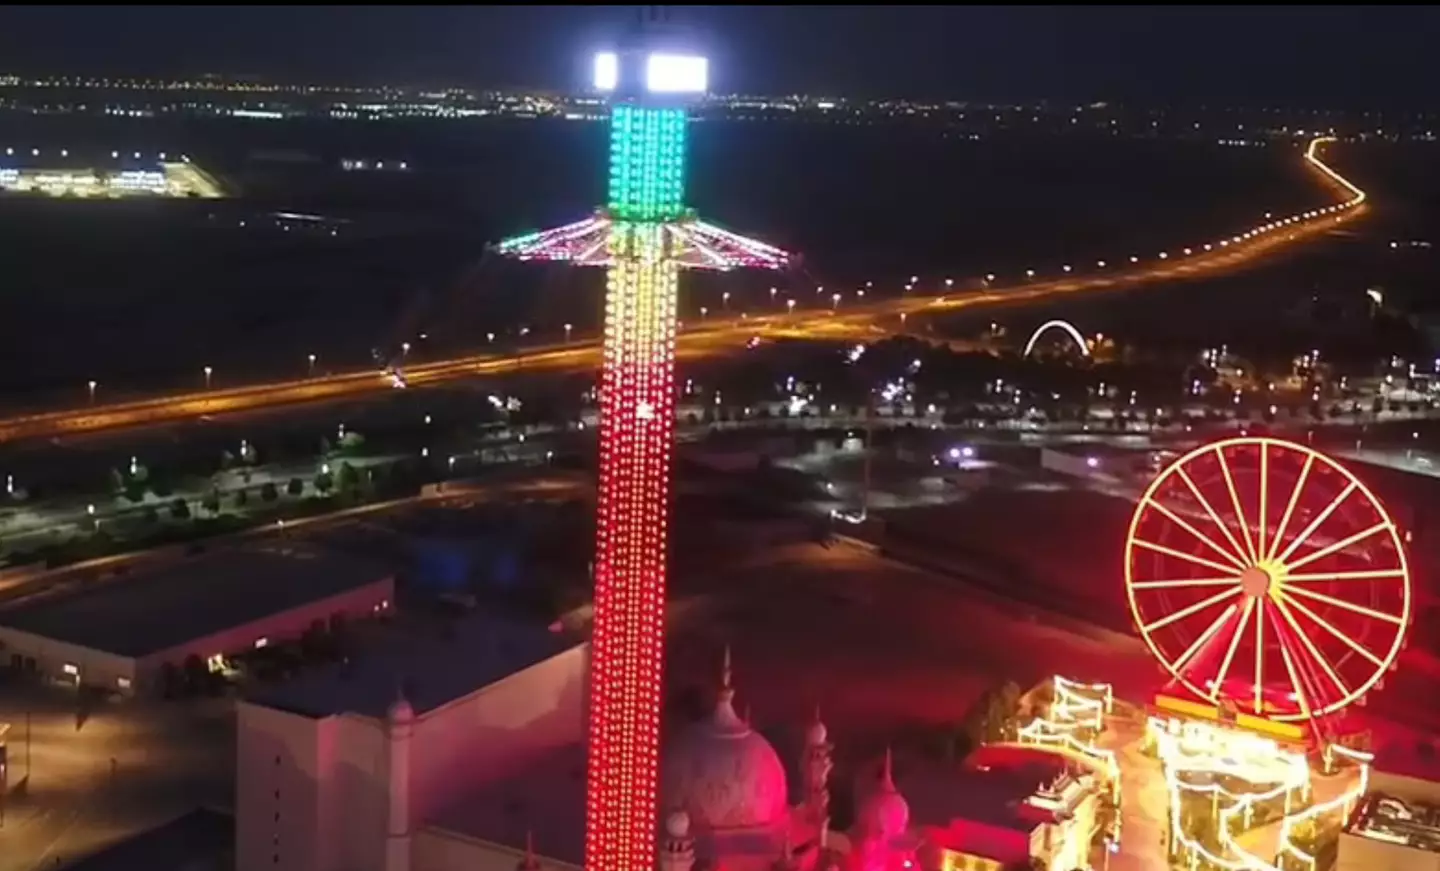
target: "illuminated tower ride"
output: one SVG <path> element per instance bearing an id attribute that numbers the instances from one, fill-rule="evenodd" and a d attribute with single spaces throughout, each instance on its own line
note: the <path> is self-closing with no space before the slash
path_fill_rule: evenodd
<path id="1" fill-rule="evenodd" d="M 639 871 L 654 866 L 655 856 L 664 605 L 668 554 L 668 526 L 675 413 L 675 355 L 678 275 L 681 269 L 783 268 L 789 260 L 787 253 L 699 221 L 684 204 L 687 105 L 707 89 L 707 59 L 690 52 L 654 11 L 652 6 L 642 25 L 622 50 L 596 55 L 593 84 L 611 97 L 608 205 L 584 221 L 503 241 L 497 250 L 516 259 L 560 261 L 607 268 L 602 378 L 588 771 L 585 867 L 589 871 Z"/>

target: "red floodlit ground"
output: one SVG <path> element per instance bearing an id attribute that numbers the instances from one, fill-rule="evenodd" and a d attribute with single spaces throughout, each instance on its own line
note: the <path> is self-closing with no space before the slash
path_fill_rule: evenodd
<path id="1" fill-rule="evenodd" d="M 1005 585 L 1005 595 L 1079 616 L 1114 629 L 1127 629 L 1129 621 L 1122 579 L 1121 538 L 1130 518 L 1132 505 L 1123 499 L 1084 490 L 1025 491 L 987 488 L 962 503 L 886 513 L 887 539 L 921 548 L 938 558 L 951 559 L 960 574 L 988 574 Z"/>
<path id="2" fill-rule="evenodd" d="M 1267 437 L 1224 440 L 1192 451 L 1161 472 L 1138 504 L 1126 543 L 1125 578 L 1135 624 L 1156 657 L 1179 683 L 1203 700 L 1279 720 L 1302 721 L 1337 713 L 1364 697 L 1394 666 L 1412 615 L 1409 572 L 1399 531 L 1370 489 L 1341 464 L 1305 446 Z"/>

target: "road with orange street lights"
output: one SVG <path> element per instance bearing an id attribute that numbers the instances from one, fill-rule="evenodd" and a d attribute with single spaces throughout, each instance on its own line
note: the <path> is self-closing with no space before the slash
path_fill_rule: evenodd
<path id="1" fill-rule="evenodd" d="M 721 356 L 741 350 L 751 337 L 846 341 L 903 333 L 909 316 L 944 314 L 985 307 L 1034 304 L 1080 294 L 1123 290 L 1216 276 L 1254 266 L 1263 259 L 1328 234 L 1336 225 L 1366 213 L 1366 194 L 1319 159 L 1319 148 L 1334 139 L 1322 137 L 1312 140 L 1304 155 L 1307 162 L 1341 198 L 1337 203 L 1266 222 L 1233 235 L 1145 258 L 1135 255 L 1118 262 L 1101 261 L 1076 267 L 1066 264 L 1062 277 L 1001 286 L 990 275 L 956 292 L 859 303 L 836 303 L 827 310 L 800 309 L 781 314 L 738 318 L 685 327 L 677 343 L 681 361 Z M 0 443 L 166 424 L 205 416 L 271 409 L 289 405 L 351 399 L 396 389 L 391 377 L 372 369 L 319 377 L 161 396 L 145 400 L 78 407 L 0 419 Z M 407 366 L 404 373 L 410 387 L 432 386 L 472 377 L 591 370 L 599 363 L 599 343 L 588 339 L 534 347 L 511 354 L 485 354 Z"/>

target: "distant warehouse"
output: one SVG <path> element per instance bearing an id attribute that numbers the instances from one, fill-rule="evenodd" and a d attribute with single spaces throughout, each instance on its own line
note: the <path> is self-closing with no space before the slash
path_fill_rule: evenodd
<path id="1" fill-rule="evenodd" d="M 299 636 L 312 627 L 389 610 L 394 600 L 393 575 L 367 560 L 289 543 L 226 550 L 161 566 L 132 578 L 116 579 L 99 587 L 0 612 L 0 663 L 53 680 L 129 694 L 161 690 L 167 666 L 181 668 L 192 655 L 203 662 Z"/>

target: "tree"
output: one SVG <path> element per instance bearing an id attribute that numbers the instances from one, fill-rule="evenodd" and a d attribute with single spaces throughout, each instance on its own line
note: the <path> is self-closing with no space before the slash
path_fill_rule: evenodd
<path id="1" fill-rule="evenodd" d="M 136 481 L 132 480 L 125 485 L 123 496 L 129 501 L 138 504 L 143 502 L 146 491 L 144 485 Z"/>
<path id="2" fill-rule="evenodd" d="M 291 479 L 288 483 L 286 490 L 288 494 L 293 497 L 298 497 L 302 495 L 304 491 L 304 483 L 300 478 L 296 477 Z"/>
<path id="3" fill-rule="evenodd" d="M 185 520 L 191 517 L 191 512 L 187 502 L 182 498 L 174 500 L 171 504 L 170 511 L 172 517 L 177 520 Z"/>
<path id="4" fill-rule="evenodd" d="M 220 470 L 227 470 L 233 466 L 236 458 L 229 450 L 223 450 L 220 455 L 219 466 Z"/>
<path id="5" fill-rule="evenodd" d="M 277 500 L 279 495 L 278 490 L 274 482 L 267 482 L 260 487 L 260 496 L 263 501 L 267 502 L 273 502 Z"/>
<path id="6" fill-rule="evenodd" d="M 235 492 L 234 501 L 237 508 L 244 508 L 248 502 L 248 495 L 247 491 L 243 489 L 240 489 Z"/>
<path id="7" fill-rule="evenodd" d="M 348 462 L 342 462 L 339 467 L 337 480 L 338 488 L 342 493 L 348 493 L 354 491 L 358 486 L 360 482 L 359 474 L 353 465 Z"/>
<path id="8" fill-rule="evenodd" d="M 125 487 L 125 478 L 119 469 L 111 468 L 108 473 L 111 492 L 120 493 L 124 491 Z"/>
<path id="9" fill-rule="evenodd" d="M 353 431 L 347 431 L 344 435 L 340 437 L 338 446 L 341 453 L 353 454 L 359 452 L 363 447 L 365 443 L 365 438 L 361 433 Z"/>
<path id="10" fill-rule="evenodd" d="M 333 475 L 327 471 L 323 471 L 314 476 L 313 485 L 316 491 L 322 495 L 326 494 L 333 489 L 335 483 Z"/>
<path id="11" fill-rule="evenodd" d="M 325 437 L 322 436 L 319 441 L 318 450 L 319 450 L 319 454 L 322 458 L 327 457 L 332 453 L 332 447 L 330 441 Z"/>
<path id="12" fill-rule="evenodd" d="M 218 513 L 220 509 L 220 495 L 218 489 L 213 489 L 202 497 L 200 504 L 203 509 L 212 514 Z"/>

